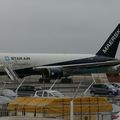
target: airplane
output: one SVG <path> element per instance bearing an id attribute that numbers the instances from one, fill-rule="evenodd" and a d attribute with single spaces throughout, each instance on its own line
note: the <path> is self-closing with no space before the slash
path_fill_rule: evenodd
<path id="1" fill-rule="evenodd" d="M 6 74 L 5 70 L 5 66 L 11 66 L 11 67 L 15 73 L 20 77 L 18 78 L 22 78 L 26 76 L 35 75 L 42 75 L 42 78 L 45 80 L 56 79 L 64 77 L 66 77 L 74 75 L 90 73 L 105 73 L 120 72 L 120 60 L 116 59 L 115 57 L 118 47 L 120 39 L 120 24 L 118 24 L 118 25 L 115 29 L 110 35 L 106 41 L 96 54 L 93 55 L 89 54 L 47 54 L 40 53 L 42 54 L 26 53 L 0 53 L 0 75 L 4 75 Z"/>

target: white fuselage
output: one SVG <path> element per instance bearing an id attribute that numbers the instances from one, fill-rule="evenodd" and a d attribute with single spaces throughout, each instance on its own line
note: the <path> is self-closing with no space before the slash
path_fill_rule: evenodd
<path id="1" fill-rule="evenodd" d="M 51 64 L 62 62 L 74 60 L 81 59 L 89 57 L 92 57 L 96 55 L 84 54 L 37 54 L 31 53 L 33 54 L 27 53 L 0 53 L 0 71 L 1 71 L 5 70 L 3 69 L 5 65 L 9 65 L 8 64 L 12 66 L 13 69 L 19 69 L 33 67 L 37 66 L 41 66 Z"/>

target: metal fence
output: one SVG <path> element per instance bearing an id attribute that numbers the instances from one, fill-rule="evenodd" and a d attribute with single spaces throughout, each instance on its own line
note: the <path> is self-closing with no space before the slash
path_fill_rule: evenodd
<path id="1" fill-rule="evenodd" d="M 24 110 L 26 109 L 22 108 L 24 109 L 20 112 L 19 112 L 16 110 L 15 110 L 11 112 L 8 111 L 6 107 L 6 104 L 0 111 L 0 117 L 7 116 L 11 116 L 9 117 L 14 116 L 20 117 L 22 116 L 23 118 L 23 115 L 26 119 L 27 117 L 42 118 L 48 118 L 48 119 L 50 118 L 66 120 L 70 120 L 70 114 L 65 114 L 64 111 L 64 109 L 62 113 L 58 115 L 54 114 L 51 114 L 51 115 L 46 112 L 47 109 L 46 108 L 42 108 L 44 109 L 43 113 L 39 113 L 34 111 L 34 112 L 31 113 Z M 97 112 L 95 113 L 74 113 L 74 120 L 112 120 L 112 114 L 111 112 L 107 112 L 101 113 L 103 112 L 99 113 L 101 112 Z"/>
<path id="2" fill-rule="evenodd" d="M 71 107 L 70 103 L 71 99 L 69 98 L 49 98 L 35 98 L 29 97 L 31 98 L 25 97 L 21 97 L 12 102 L 8 105 L 7 109 L 9 112 L 8 114 L 12 116 L 12 115 L 17 116 L 27 116 L 47 118 L 52 118 L 69 120 L 71 115 L 70 116 Z M 107 99 L 96 97 L 88 97 L 84 98 L 75 98 L 73 102 L 74 104 L 73 109 L 74 113 L 73 111 L 74 120 L 107 120 L 105 119 L 111 120 L 112 115 L 111 110 L 112 112 L 112 106 L 105 100 Z"/>
<path id="3" fill-rule="evenodd" d="M 8 110 L 7 109 L 8 104 L 1 104 L 0 107 L 0 117 L 4 116 L 8 116 L 9 114 Z"/>
<path id="4" fill-rule="evenodd" d="M 0 105 L 0 117 L 5 116 L 18 116 L 31 117 L 29 116 L 36 118 L 52 118 L 57 119 L 70 120 L 70 103 L 67 102 L 63 99 L 60 104 L 60 101 L 55 102 L 51 104 L 47 104 L 42 106 L 42 102 L 41 100 L 41 104 L 36 104 L 31 104 L 31 106 L 29 106 L 29 102 L 28 102 L 25 104 L 24 105 L 20 104 L 19 105 L 15 104 L 13 105 L 15 106 L 14 109 L 10 110 L 8 108 L 8 104 L 6 104 Z M 74 120 L 112 120 L 112 116 L 116 113 L 114 113 L 111 111 L 101 111 L 102 108 L 105 109 L 105 105 L 104 103 L 102 107 L 101 104 L 97 103 L 95 104 L 97 105 L 90 103 L 81 103 L 81 101 L 78 103 L 77 101 L 74 105 Z M 120 104 L 120 97 L 109 98 L 109 102 L 116 104 L 118 107 Z M 94 111 L 93 109 L 94 105 L 96 106 Z M 34 105 L 34 109 L 31 107 Z M 32 103 L 34 103 L 33 101 Z"/>

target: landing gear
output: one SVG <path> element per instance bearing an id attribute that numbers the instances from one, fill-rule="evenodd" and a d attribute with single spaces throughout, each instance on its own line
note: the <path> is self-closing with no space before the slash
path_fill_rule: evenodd
<path id="1" fill-rule="evenodd" d="M 50 79 L 46 79 L 40 78 L 39 81 L 39 83 L 50 83 Z"/>
<path id="2" fill-rule="evenodd" d="M 95 93 L 92 91 L 90 92 L 91 96 L 95 96 Z"/>
<path id="3" fill-rule="evenodd" d="M 73 83 L 73 82 L 72 78 L 65 77 L 61 79 L 61 83 Z"/>

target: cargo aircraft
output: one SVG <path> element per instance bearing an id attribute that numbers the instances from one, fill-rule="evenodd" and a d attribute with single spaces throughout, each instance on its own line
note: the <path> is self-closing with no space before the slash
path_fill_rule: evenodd
<path id="1" fill-rule="evenodd" d="M 26 53 L 0 53 L 0 75 L 2 75 L 6 74 L 5 68 L 6 66 L 10 66 L 12 69 L 20 78 L 31 75 L 42 75 L 42 78 L 46 80 L 55 79 L 63 77 L 67 77 L 73 75 L 89 73 L 105 73 L 116 72 L 120 72 L 120 60 L 116 59 L 115 57 L 118 47 L 120 39 L 120 24 L 118 24 L 118 25 L 108 38 L 106 41 L 97 53 L 93 55 L 87 54 L 34 54 Z"/>

